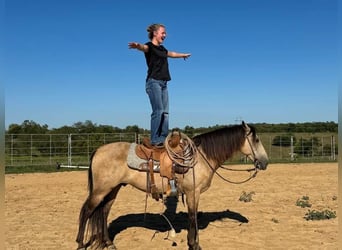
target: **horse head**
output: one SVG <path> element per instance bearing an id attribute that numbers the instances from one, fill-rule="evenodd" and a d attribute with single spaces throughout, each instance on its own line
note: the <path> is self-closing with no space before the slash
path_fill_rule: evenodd
<path id="1" fill-rule="evenodd" d="M 259 169 L 264 170 L 267 168 L 268 162 L 268 156 L 261 141 L 256 133 L 255 128 L 246 124 L 245 122 L 242 122 L 242 125 L 245 131 L 245 140 L 240 150 L 245 155 L 252 161 L 253 161 L 256 168 Z"/>

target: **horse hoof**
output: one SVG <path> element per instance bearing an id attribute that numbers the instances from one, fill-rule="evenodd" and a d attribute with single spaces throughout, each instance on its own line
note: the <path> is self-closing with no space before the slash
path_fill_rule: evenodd
<path id="1" fill-rule="evenodd" d="M 202 250 L 202 249 L 199 245 L 195 247 L 189 247 L 189 250 Z"/>
<path id="2" fill-rule="evenodd" d="M 117 250 L 117 249 L 114 244 L 107 246 L 107 249 L 110 250 Z"/>

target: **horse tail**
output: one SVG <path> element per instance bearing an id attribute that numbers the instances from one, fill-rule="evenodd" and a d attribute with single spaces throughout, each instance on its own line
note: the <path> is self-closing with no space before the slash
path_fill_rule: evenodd
<path id="1" fill-rule="evenodd" d="M 93 158 L 96 152 L 96 149 L 95 152 L 94 150 L 92 154 L 91 154 L 89 167 L 88 172 L 88 186 L 89 194 L 91 194 L 93 190 L 93 185 L 92 170 L 92 164 Z"/>
<path id="2" fill-rule="evenodd" d="M 97 248 L 104 249 L 106 246 L 105 238 L 105 234 L 104 230 L 107 217 L 106 218 L 105 211 L 105 203 L 101 202 L 95 209 L 89 218 L 88 226 L 89 225 L 90 226 L 89 231 L 91 236 L 90 239 L 90 245 L 94 244 L 95 249 L 99 249 Z"/>
<path id="3" fill-rule="evenodd" d="M 108 194 L 104 199 L 104 200 L 94 206 L 92 199 L 93 185 L 93 175 L 92 168 L 93 160 L 96 150 L 91 154 L 88 172 L 88 185 L 89 195 L 82 207 L 80 212 L 79 219 L 79 231 L 76 240 L 80 245 L 86 248 L 94 243 L 96 249 L 100 248 L 102 249 L 106 247 L 105 236 L 104 230 L 107 216 L 105 206 L 108 201 Z M 84 236 L 88 239 L 87 243 L 83 244 Z"/>

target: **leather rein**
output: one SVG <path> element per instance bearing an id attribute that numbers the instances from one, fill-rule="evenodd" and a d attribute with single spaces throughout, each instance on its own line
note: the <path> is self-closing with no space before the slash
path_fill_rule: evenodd
<path id="1" fill-rule="evenodd" d="M 256 177 L 257 174 L 259 169 L 258 166 L 258 161 L 255 157 L 255 152 L 250 141 L 248 135 L 249 137 L 250 131 L 245 137 L 247 140 L 250 146 L 254 159 L 254 168 L 242 169 L 234 169 L 225 167 L 221 165 L 216 168 L 216 169 L 212 166 L 208 160 L 199 149 L 198 151 L 206 162 L 212 171 L 219 177 L 226 182 L 233 184 L 241 184 L 247 182 L 253 178 Z M 245 171 L 250 172 L 254 171 L 254 173 L 252 173 L 250 177 L 249 177 L 245 180 L 237 182 L 236 181 L 232 181 L 224 177 L 216 171 L 220 168 L 229 171 Z"/>

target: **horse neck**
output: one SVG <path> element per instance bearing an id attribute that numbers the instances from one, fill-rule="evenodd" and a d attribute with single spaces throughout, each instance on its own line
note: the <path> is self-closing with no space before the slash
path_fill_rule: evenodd
<path id="1" fill-rule="evenodd" d="M 217 145 L 209 150 L 209 152 L 207 148 L 207 152 L 202 149 L 201 150 L 202 156 L 206 159 L 207 163 L 210 163 L 215 170 L 221 166 L 226 160 L 228 160 L 233 157 L 233 155 L 240 151 L 241 147 L 241 143 L 242 142 L 238 141 L 236 143 L 229 145 Z"/>
<path id="2" fill-rule="evenodd" d="M 212 159 L 208 157 L 205 153 L 206 152 L 203 152 L 202 148 L 199 148 L 198 153 L 199 151 L 200 156 L 203 160 L 204 164 L 207 165 L 209 170 L 214 173 L 219 167 L 220 167 L 221 163 L 215 159 Z"/>
<path id="3" fill-rule="evenodd" d="M 229 127 L 225 128 L 205 134 L 199 136 L 194 138 L 196 144 L 200 147 L 206 158 L 214 162 L 219 165 L 224 163 L 224 162 L 232 157 L 236 152 L 240 151 L 244 138 L 244 129 L 240 126 L 235 126 L 233 127 Z"/>

